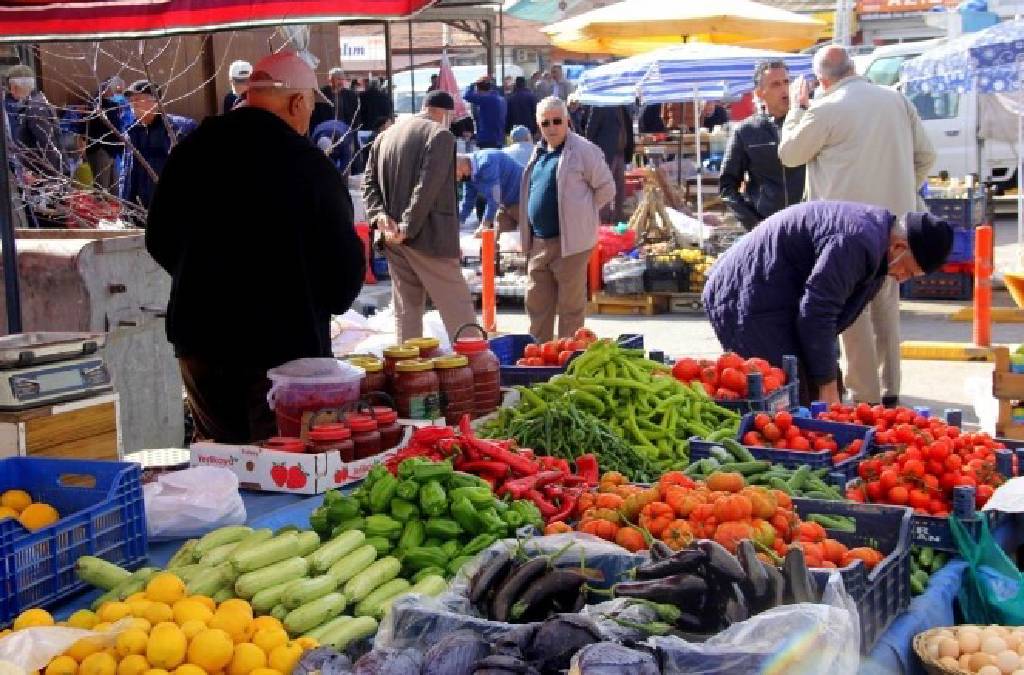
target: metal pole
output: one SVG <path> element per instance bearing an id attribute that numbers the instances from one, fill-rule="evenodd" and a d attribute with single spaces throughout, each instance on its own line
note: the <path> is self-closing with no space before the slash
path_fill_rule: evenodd
<path id="1" fill-rule="evenodd" d="M 9 176 L 9 166 L 7 154 L 8 118 L 5 110 L 0 112 L 3 116 L 3 133 L 0 133 L 0 166 L 3 170 L 3 174 L 0 178 L 0 245 L 2 245 L 2 254 L 4 273 L 4 283 L 8 334 L 22 333 L 22 318 L 14 225 L 12 210 L 13 204 Z"/>
<path id="2" fill-rule="evenodd" d="M 384 35 L 385 47 L 385 70 L 388 83 L 388 87 L 389 97 L 391 101 L 391 110 L 394 110 L 394 90 L 393 75 L 392 42 L 391 23 L 388 21 L 382 21 Z"/>
<path id="3" fill-rule="evenodd" d="M 698 243 L 702 248 L 703 242 L 703 213 L 702 190 L 701 151 L 700 127 L 702 105 L 699 92 L 699 87 L 695 84 L 693 89 L 694 105 L 695 136 L 696 156 L 697 186 L 697 218 L 699 222 L 698 227 Z"/>
<path id="4" fill-rule="evenodd" d="M 503 19 L 503 5 L 499 5 L 499 27 L 500 61 L 499 65 L 501 82 L 503 87 L 505 75 L 505 50 L 506 52 Z"/>
<path id="5" fill-rule="evenodd" d="M 411 92 L 410 103 L 410 112 L 416 113 L 415 104 L 416 95 L 415 86 L 415 70 L 413 52 L 413 32 L 412 21 L 407 21 L 408 31 L 408 50 L 410 73 L 410 88 Z"/>

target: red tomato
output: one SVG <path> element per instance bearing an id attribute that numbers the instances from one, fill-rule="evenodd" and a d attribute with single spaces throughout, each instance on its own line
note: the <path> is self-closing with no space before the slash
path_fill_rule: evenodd
<path id="1" fill-rule="evenodd" d="M 721 370 L 719 374 L 719 382 L 720 386 L 732 390 L 741 396 L 745 396 L 747 392 L 747 375 L 740 370 L 735 368 L 728 367 Z"/>
<path id="2" fill-rule="evenodd" d="M 763 430 L 768 424 L 772 422 L 772 418 L 768 415 L 764 413 L 758 413 L 754 418 L 754 427 L 758 430 Z"/>
<path id="3" fill-rule="evenodd" d="M 524 346 L 523 356 L 527 358 L 541 357 L 541 346 L 535 343 L 531 343 Z"/>
<path id="4" fill-rule="evenodd" d="M 994 488 L 990 485 L 982 484 L 977 486 L 976 490 L 975 503 L 976 508 L 980 509 L 991 497 L 994 492 Z"/>
<path id="5" fill-rule="evenodd" d="M 532 366 L 537 367 L 545 365 L 545 360 L 540 357 L 530 357 L 525 359 L 527 366 Z"/>
<path id="6" fill-rule="evenodd" d="M 724 400 L 739 400 L 740 397 L 738 393 L 730 389 L 720 387 L 715 390 L 714 397 L 715 399 Z"/>
<path id="7" fill-rule="evenodd" d="M 907 505 L 909 498 L 909 494 L 907 488 L 898 485 L 893 487 L 888 491 L 887 495 L 889 503 L 899 505 Z"/>
<path id="8" fill-rule="evenodd" d="M 832 458 L 833 462 L 837 464 L 845 460 L 850 458 L 852 455 L 846 452 L 839 452 L 834 454 Z"/>
<path id="9" fill-rule="evenodd" d="M 560 352 L 558 356 L 558 365 L 564 367 L 569 361 L 573 356 L 575 352 L 571 350 L 565 350 Z"/>
<path id="10" fill-rule="evenodd" d="M 868 482 L 867 484 L 866 490 L 868 499 L 872 502 L 877 502 L 881 501 L 883 493 L 881 484 L 877 481 Z"/>
<path id="11" fill-rule="evenodd" d="M 925 465 L 920 459 L 909 459 L 904 465 L 903 469 L 904 475 L 920 478 L 924 476 L 925 472 Z"/>
<path id="12" fill-rule="evenodd" d="M 716 365 L 717 369 L 720 373 L 727 368 L 731 368 L 740 371 L 742 370 L 744 361 L 740 356 L 732 352 L 727 352 L 719 357 Z"/>
<path id="13" fill-rule="evenodd" d="M 557 364 L 558 360 L 558 356 L 560 351 L 559 346 L 557 341 L 551 341 L 543 344 L 541 348 L 542 356 L 544 362 L 553 365 Z"/>
<path id="14" fill-rule="evenodd" d="M 771 371 L 771 365 L 767 360 L 755 357 L 747 359 L 744 363 L 744 365 L 746 372 L 759 372 L 766 377 Z"/>
<path id="15" fill-rule="evenodd" d="M 767 440 L 773 442 L 778 441 L 783 437 L 778 427 L 773 423 L 770 422 L 761 429 L 762 433 Z"/>
<path id="16" fill-rule="evenodd" d="M 799 427 L 794 426 L 790 426 L 785 432 L 785 436 L 789 439 L 803 438 Z"/>
<path id="17" fill-rule="evenodd" d="M 781 431 L 785 432 L 792 426 L 793 420 L 792 414 L 786 411 L 780 411 L 774 415 L 774 421 L 776 425 Z"/>
<path id="18" fill-rule="evenodd" d="M 810 444 L 808 440 L 800 435 L 794 438 L 787 438 L 788 446 L 794 450 L 801 451 L 810 451 Z"/>
<path id="19" fill-rule="evenodd" d="M 955 454 L 951 454 L 945 459 L 944 464 L 945 468 L 951 471 L 958 471 L 961 467 L 962 463 L 962 459 L 959 455 Z"/>
<path id="20" fill-rule="evenodd" d="M 775 379 L 782 385 L 787 383 L 787 378 L 785 372 L 780 368 L 774 367 L 770 367 L 769 374 L 765 377 L 771 377 Z"/>
<path id="21" fill-rule="evenodd" d="M 718 382 L 718 371 L 713 367 L 705 367 L 701 373 L 701 378 L 702 382 L 713 385 L 716 389 Z"/>
<path id="22" fill-rule="evenodd" d="M 887 469 L 880 474 L 879 481 L 881 484 L 882 488 L 886 493 L 899 483 L 899 475 L 895 470 Z"/>
<path id="23" fill-rule="evenodd" d="M 927 511 L 929 510 L 930 502 L 931 501 L 928 495 L 923 491 L 918 489 L 914 489 L 909 492 L 908 504 L 916 510 Z"/>
<path id="24" fill-rule="evenodd" d="M 765 393 L 770 393 L 776 391 L 782 386 L 782 382 L 777 378 L 771 375 L 770 375 L 763 378 L 763 388 Z"/>
<path id="25" fill-rule="evenodd" d="M 684 382 L 689 382 L 700 378 L 701 373 L 701 369 L 697 361 L 691 358 L 681 358 L 673 365 L 672 374 L 677 380 Z"/>
<path id="26" fill-rule="evenodd" d="M 528 366 L 529 364 L 527 361 L 529 360 L 525 358 L 521 358 L 516 361 L 515 365 L 518 366 Z"/>
<path id="27" fill-rule="evenodd" d="M 591 329 L 583 327 L 576 330 L 573 337 L 576 340 L 587 345 L 597 341 L 597 336 Z"/>
<path id="28" fill-rule="evenodd" d="M 742 444 L 750 446 L 762 446 L 762 437 L 757 431 L 747 431 L 742 438 Z"/>

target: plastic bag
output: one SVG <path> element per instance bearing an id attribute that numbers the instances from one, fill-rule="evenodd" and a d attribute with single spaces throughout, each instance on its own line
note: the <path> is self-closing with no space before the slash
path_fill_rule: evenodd
<path id="1" fill-rule="evenodd" d="M 155 482 L 143 486 L 148 535 L 151 541 L 191 538 L 197 537 L 220 527 L 245 524 L 246 510 L 238 489 L 238 479 L 230 470 L 218 467 L 201 466 L 161 475 Z"/>
<path id="2" fill-rule="evenodd" d="M 29 673 L 36 671 L 42 672 L 52 659 L 62 654 L 79 640 L 85 638 L 93 638 L 104 647 L 113 647 L 119 634 L 132 624 L 126 620 L 115 623 L 108 631 L 101 632 L 65 627 L 44 627 L 32 628 L 16 631 L 0 639 L 0 662 L 6 661 L 19 667 Z"/>
<path id="3" fill-rule="evenodd" d="M 958 596 L 964 616 L 964 623 L 987 625 L 992 624 L 1015 626 L 1024 625 L 1024 577 L 991 535 L 986 517 L 979 519 L 979 530 L 976 540 L 957 517 L 949 516 L 949 521 L 953 537 L 961 556 L 967 564 Z"/>
<path id="4" fill-rule="evenodd" d="M 964 390 L 973 404 L 975 414 L 979 420 L 978 429 L 994 436 L 996 424 L 999 414 L 999 402 L 992 394 L 992 381 L 991 377 L 984 378 L 980 377 L 965 378 L 964 385 Z"/>
<path id="5" fill-rule="evenodd" d="M 995 490 L 991 498 L 982 507 L 981 511 L 997 511 L 1007 513 L 1024 513 L 1024 478 L 1014 478 L 1007 481 Z"/>

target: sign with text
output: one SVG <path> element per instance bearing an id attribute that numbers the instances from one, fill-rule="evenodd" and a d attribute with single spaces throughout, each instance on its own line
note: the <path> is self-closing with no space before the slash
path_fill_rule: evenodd
<path id="1" fill-rule="evenodd" d="M 385 42 L 383 36 L 341 36 L 340 41 L 340 56 L 343 63 L 347 60 L 356 61 L 383 61 L 385 57 Z"/>
<path id="2" fill-rule="evenodd" d="M 943 7 L 954 8 L 958 3 L 954 0 L 857 0 L 857 14 L 864 14 L 920 12 L 931 10 L 936 7 Z"/>

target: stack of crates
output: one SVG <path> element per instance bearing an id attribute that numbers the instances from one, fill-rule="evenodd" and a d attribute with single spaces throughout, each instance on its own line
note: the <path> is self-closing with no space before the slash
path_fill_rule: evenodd
<path id="1" fill-rule="evenodd" d="M 972 297 L 974 264 L 975 228 L 986 220 L 987 207 L 986 194 L 981 186 L 965 189 L 963 197 L 950 197 L 944 196 L 928 197 L 924 200 L 932 214 L 950 223 L 954 230 L 953 244 L 946 265 L 932 274 L 910 280 L 901 285 L 901 297 L 906 299 L 967 300 Z"/>

